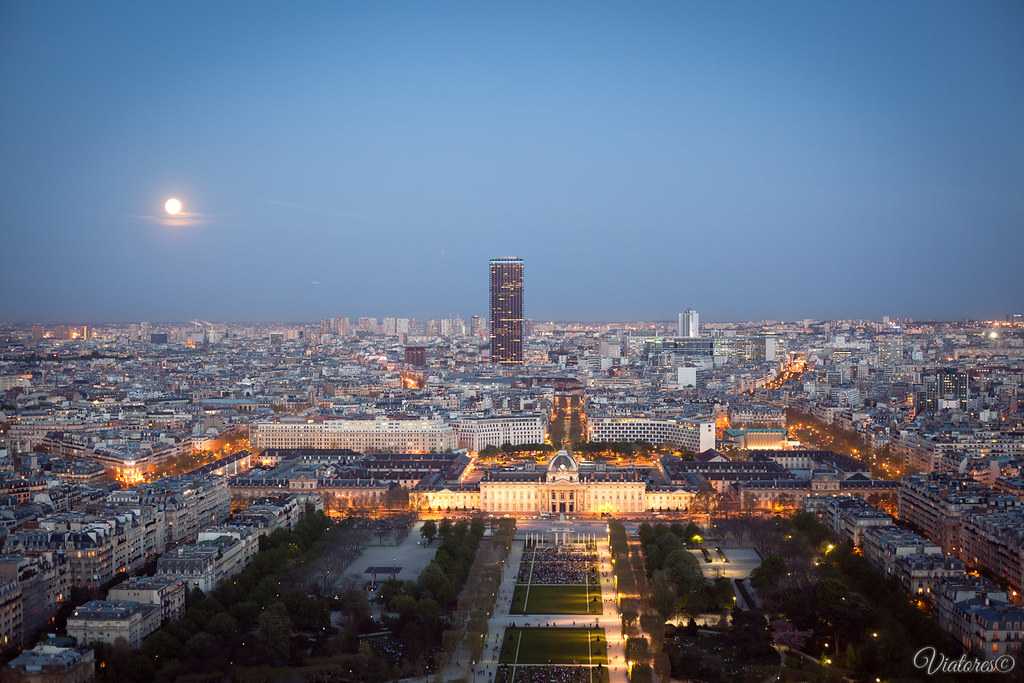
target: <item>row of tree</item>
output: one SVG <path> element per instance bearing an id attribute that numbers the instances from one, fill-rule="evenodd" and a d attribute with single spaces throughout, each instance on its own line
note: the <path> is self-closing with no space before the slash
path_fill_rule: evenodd
<path id="1" fill-rule="evenodd" d="M 535 454 L 552 453 L 556 450 L 555 446 L 545 443 L 533 443 L 514 445 L 506 443 L 500 447 L 489 446 L 480 450 L 479 455 L 486 457 L 493 457 L 502 454 L 508 455 L 517 454 Z"/>

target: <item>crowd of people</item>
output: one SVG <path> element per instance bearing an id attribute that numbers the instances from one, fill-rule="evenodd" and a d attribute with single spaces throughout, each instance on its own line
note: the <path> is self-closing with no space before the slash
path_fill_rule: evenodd
<path id="1" fill-rule="evenodd" d="M 522 666 L 498 665 L 495 683 L 599 683 L 607 679 L 604 666 L 598 665 L 593 667 L 585 666 L 541 665 Z"/>
<path id="2" fill-rule="evenodd" d="M 524 557 L 519 569 L 518 583 L 576 585 L 590 583 L 595 585 L 599 582 L 596 553 L 581 546 L 560 545 L 558 546 L 543 546 L 531 549 Z"/>

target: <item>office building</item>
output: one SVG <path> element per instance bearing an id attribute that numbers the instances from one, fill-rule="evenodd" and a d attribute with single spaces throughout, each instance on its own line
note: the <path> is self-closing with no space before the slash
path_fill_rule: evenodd
<path id="1" fill-rule="evenodd" d="M 696 310 L 688 309 L 678 315 L 678 337 L 694 338 L 699 337 L 699 315 Z"/>
<path id="2" fill-rule="evenodd" d="M 518 365 L 523 363 L 524 318 L 523 313 L 523 261 L 518 258 L 494 258 L 490 262 L 490 350 L 492 363 L 506 365 Z"/>

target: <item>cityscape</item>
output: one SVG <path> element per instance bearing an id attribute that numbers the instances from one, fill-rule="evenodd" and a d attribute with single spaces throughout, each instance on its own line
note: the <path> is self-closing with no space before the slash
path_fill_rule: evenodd
<path id="1" fill-rule="evenodd" d="M 983 4 L 709 6 L 705 4 L 424 6 L 315 3 L 191 6 L 176 15 L 154 6 L 0 4 L 0 71 L 12 97 L 0 143 L 8 158 L 0 228 L 0 648 L 0 683 L 168 682 L 307 683 L 551 683 L 1024 681 L 1024 289 L 1021 285 L 1023 7 L 996 0 Z"/>

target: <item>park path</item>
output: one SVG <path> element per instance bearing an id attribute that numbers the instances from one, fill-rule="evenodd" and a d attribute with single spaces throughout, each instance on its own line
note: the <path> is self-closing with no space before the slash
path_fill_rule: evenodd
<path id="1" fill-rule="evenodd" d="M 603 610 L 601 616 L 580 614 L 574 615 L 514 615 L 510 613 L 519 568 L 524 552 L 524 541 L 514 540 L 504 571 L 494 613 L 488 622 L 488 629 L 482 661 L 477 665 L 470 679 L 474 683 L 492 683 L 496 674 L 505 628 L 513 625 L 521 627 L 580 627 L 593 626 L 604 629 L 608 650 L 608 669 L 611 683 L 628 683 L 625 659 L 625 642 L 622 634 L 621 619 L 617 607 L 613 582 L 610 550 L 606 538 L 598 541 L 598 562 L 601 581 Z"/>

